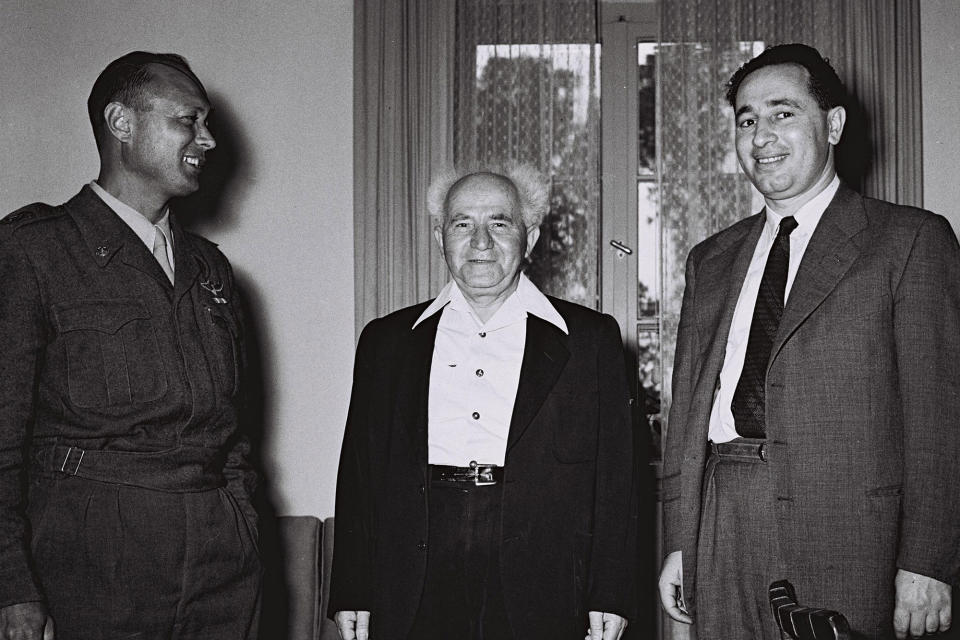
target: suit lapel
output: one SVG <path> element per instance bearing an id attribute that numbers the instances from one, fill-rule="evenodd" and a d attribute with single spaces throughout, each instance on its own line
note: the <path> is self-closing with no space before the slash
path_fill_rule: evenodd
<path id="1" fill-rule="evenodd" d="M 507 442 L 507 452 L 518 441 L 537 413 L 556 382 L 570 355 L 568 346 L 569 337 L 552 324 L 533 315 L 528 315 L 525 345 L 520 376 Z"/>
<path id="2" fill-rule="evenodd" d="M 399 355 L 401 363 L 397 389 L 395 418 L 405 429 L 408 434 L 417 462 L 425 464 L 427 460 L 427 441 L 428 399 L 432 359 L 438 324 L 442 313 L 438 311 L 419 324 L 412 330 L 410 339 L 401 341 L 402 346 Z"/>
<path id="3" fill-rule="evenodd" d="M 697 269 L 697 291 L 703 292 L 694 303 L 699 333 L 716 346 L 717 342 L 725 347 L 732 319 L 743 283 L 764 226 L 765 210 L 748 218 L 739 233 L 718 237 L 718 247 L 703 259 Z"/>
<path id="4" fill-rule="evenodd" d="M 785 342 L 805 319 L 817 308 L 847 272 L 860 253 L 860 248 L 854 237 L 867 227 L 861 196 L 841 183 L 839 189 L 825 211 L 808 244 L 790 292 L 772 349 L 771 363 Z"/>
<path id="5" fill-rule="evenodd" d="M 764 225 L 765 213 L 761 212 L 745 220 L 739 229 L 734 228 L 716 238 L 717 244 L 698 264 L 695 285 L 696 297 L 691 304 L 696 316 L 699 341 L 705 347 L 691 355 L 697 362 L 695 367 L 700 371 L 694 383 L 690 424 L 696 427 L 688 433 L 688 439 L 705 442 L 714 395 L 725 356 L 726 343 L 740 291 Z"/>

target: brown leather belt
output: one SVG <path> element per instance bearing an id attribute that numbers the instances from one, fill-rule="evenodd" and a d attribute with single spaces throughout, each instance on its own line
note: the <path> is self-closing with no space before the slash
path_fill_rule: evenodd
<path id="1" fill-rule="evenodd" d="M 490 464 L 480 464 L 472 461 L 468 467 L 463 467 L 444 465 L 429 465 L 430 480 L 434 482 L 468 483 L 478 486 L 494 485 L 503 482 L 503 467 Z"/>
<path id="2" fill-rule="evenodd" d="M 767 461 L 767 444 L 765 440 L 745 438 L 738 438 L 732 441 L 720 443 L 710 443 L 712 452 L 716 455 L 724 458 L 757 459 L 763 461 Z"/>

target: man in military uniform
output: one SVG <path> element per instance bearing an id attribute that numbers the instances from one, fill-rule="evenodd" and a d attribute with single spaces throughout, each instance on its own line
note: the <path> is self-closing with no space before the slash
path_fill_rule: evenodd
<path id="1" fill-rule="evenodd" d="M 87 103 L 101 161 L 100 176 L 63 205 L 30 204 L 0 222 L 0 511 L 0 639 L 196 638 L 233 640 L 254 637 L 258 613 L 261 569 L 256 544 L 256 516 L 249 499 L 255 479 L 246 458 L 250 447 L 238 428 L 237 406 L 243 347 L 234 282 L 229 264 L 213 243 L 185 231 L 170 212 L 170 200 L 196 191 L 207 153 L 216 146 L 206 121 L 211 108 L 204 87 L 182 57 L 134 51 L 110 63 L 95 82 Z"/>

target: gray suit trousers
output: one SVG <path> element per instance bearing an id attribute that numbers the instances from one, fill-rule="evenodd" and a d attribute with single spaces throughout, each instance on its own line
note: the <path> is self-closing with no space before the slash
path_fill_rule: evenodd
<path id="1" fill-rule="evenodd" d="M 696 627 L 699 640 L 780 640 L 781 636 L 771 612 L 768 595 L 769 584 L 777 580 L 777 559 L 779 555 L 775 517 L 775 498 L 768 465 L 758 457 L 720 455 L 713 451 L 708 461 L 703 486 L 703 506 L 698 556 L 696 599 Z"/>

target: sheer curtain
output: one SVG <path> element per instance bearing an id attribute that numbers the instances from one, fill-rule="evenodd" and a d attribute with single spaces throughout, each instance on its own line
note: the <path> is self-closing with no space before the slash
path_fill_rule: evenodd
<path id="1" fill-rule="evenodd" d="M 355 301 L 357 333 L 367 321 L 436 294 L 446 281 L 446 269 L 433 240 L 424 196 L 432 173 L 452 162 L 453 150 L 453 51 L 455 4 L 452 0 L 359 0 L 355 2 L 354 141 Z"/>
<path id="2" fill-rule="evenodd" d="M 541 236 L 525 272 L 543 291 L 596 308 L 598 301 L 597 236 L 599 201 L 599 52 L 595 0 L 458 0 L 456 21 L 455 160 L 461 166 L 512 160 L 533 164 L 552 178 L 551 210 L 541 226 Z"/>
<path id="3" fill-rule="evenodd" d="M 661 5 L 661 35 L 658 51 L 659 194 L 662 220 L 663 290 L 663 363 L 671 364 L 682 295 L 685 257 L 694 244 L 762 206 L 762 201 L 739 170 L 733 146 L 732 111 L 724 99 L 725 83 L 738 66 L 774 43 L 803 42 L 816 47 L 831 61 L 855 101 L 837 156 L 842 178 L 864 194 L 915 206 L 922 201 L 922 173 L 919 77 L 919 0 L 665 0 Z M 664 414 L 670 401 L 669 370 L 664 375 Z"/>

